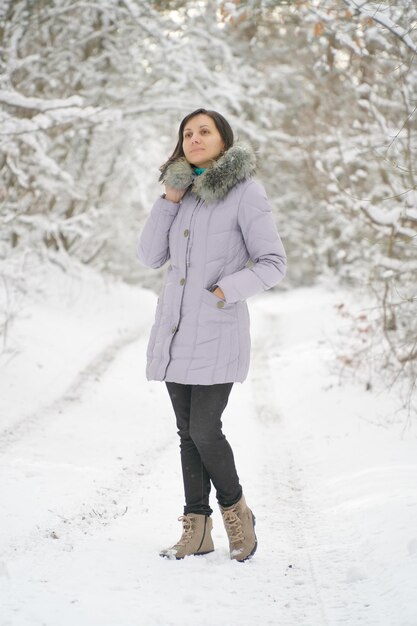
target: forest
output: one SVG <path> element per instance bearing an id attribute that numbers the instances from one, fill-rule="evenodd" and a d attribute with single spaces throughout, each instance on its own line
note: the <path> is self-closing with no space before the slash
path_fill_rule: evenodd
<path id="1" fill-rule="evenodd" d="M 252 143 L 258 155 L 258 175 L 266 187 L 288 255 L 288 275 L 284 285 L 287 290 L 334 280 L 368 297 L 371 304 L 363 315 L 350 319 L 351 329 L 341 368 L 354 372 L 358 364 L 368 363 L 369 373 L 362 385 L 372 386 L 372 376 L 382 376 L 388 386 L 402 380 L 404 403 L 411 407 L 417 376 L 417 8 L 415 0 L 381 1 L 363 0 L 149 0 L 2 0 L 0 4 L 0 352 L 6 350 L 15 319 L 29 291 L 44 288 L 32 279 L 34 266 L 51 264 L 73 274 L 83 264 L 127 282 L 156 289 L 158 285 L 135 260 L 135 239 L 159 191 L 158 169 L 174 148 L 179 120 L 190 111 L 201 106 L 219 111 L 229 119 L 239 139 Z"/>

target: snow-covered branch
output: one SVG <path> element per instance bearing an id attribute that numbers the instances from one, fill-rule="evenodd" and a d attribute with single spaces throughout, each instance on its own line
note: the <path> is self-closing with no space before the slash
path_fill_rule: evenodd
<path id="1" fill-rule="evenodd" d="M 34 110 L 42 112 L 46 112 L 55 109 L 60 109 L 78 107 L 82 107 L 84 103 L 83 97 L 76 95 L 63 99 L 44 99 L 37 97 L 27 97 L 16 91 L 8 91 L 0 88 L 0 102 L 9 106 L 30 110 Z"/>
<path id="2" fill-rule="evenodd" d="M 401 40 L 413 53 L 417 54 L 417 46 L 413 41 L 409 34 L 409 30 L 407 30 L 395 22 L 390 16 L 383 12 L 388 6 L 380 2 L 379 7 L 371 6 L 367 0 L 361 2 L 357 0 L 343 0 L 344 4 L 354 13 L 358 13 L 372 20 L 385 28 L 397 38 Z"/>

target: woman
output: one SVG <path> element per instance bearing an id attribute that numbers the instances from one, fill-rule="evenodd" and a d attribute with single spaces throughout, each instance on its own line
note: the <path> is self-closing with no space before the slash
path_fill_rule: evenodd
<path id="1" fill-rule="evenodd" d="M 255 169 L 255 156 L 249 147 L 234 143 L 233 131 L 223 116 L 214 111 L 198 109 L 185 117 L 180 124 L 178 142 L 173 154 L 161 168 L 160 180 L 165 184 L 165 193 L 155 202 L 139 240 L 138 259 L 147 266 L 158 268 L 170 261 L 163 290 L 158 302 L 155 322 L 151 332 L 147 355 L 147 380 L 165 381 L 176 417 L 180 446 L 185 498 L 182 536 L 174 546 L 161 552 L 161 556 L 179 559 L 189 555 L 205 554 L 213 551 L 211 509 L 209 503 L 210 488 L 213 482 L 229 541 L 231 559 L 242 561 L 250 558 L 256 550 L 255 519 L 244 498 L 236 469 L 232 450 L 222 431 L 221 418 L 234 382 L 243 382 L 248 372 L 250 351 L 249 318 L 246 299 L 275 285 L 285 276 L 286 258 L 264 190 L 252 177 Z"/>

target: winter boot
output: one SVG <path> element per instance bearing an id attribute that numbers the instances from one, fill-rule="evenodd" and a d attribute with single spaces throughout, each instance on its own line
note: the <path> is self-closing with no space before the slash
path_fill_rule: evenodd
<path id="1" fill-rule="evenodd" d="M 226 531 L 229 539 L 230 555 L 232 559 L 242 562 L 250 558 L 255 552 L 257 548 L 257 538 L 254 530 L 255 522 L 255 518 L 252 512 L 246 504 L 243 494 L 241 498 L 235 505 L 225 508 L 220 506 Z"/>
<path id="2" fill-rule="evenodd" d="M 173 547 L 160 551 L 160 556 L 166 557 L 172 559 L 182 559 L 186 556 L 193 555 L 203 555 L 212 552 L 214 549 L 211 533 L 213 523 L 211 517 L 201 514 L 192 513 L 180 517 L 177 519 L 183 523 L 183 532 L 179 541 Z"/>

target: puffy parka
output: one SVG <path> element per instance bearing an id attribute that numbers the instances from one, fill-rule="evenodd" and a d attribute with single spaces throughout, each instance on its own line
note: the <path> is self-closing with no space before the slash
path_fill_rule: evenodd
<path id="1" fill-rule="evenodd" d="M 153 380 L 206 385 L 229 382 L 243 382 L 248 372 L 250 356 L 249 314 L 246 299 L 274 286 L 284 277 L 286 266 L 285 252 L 263 187 L 253 179 L 255 160 L 252 150 L 247 146 L 237 144 L 232 147 L 200 176 L 196 176 L 192 166 L 182 157 L 169 166 L 164 175 L 164 184 L 177 189 L 188 189 L 181 201 L 176 204 L 161 197 L 154 203 L 138 242 L 138 258 L 141 263 L 154 269 L 170 262 L 157 306 L 155 322 L 151 331 L 147 353 L 147 379 Z M 217 284 L 224 293 L 225 299 L 220 299 L 210 291 Z"/>

